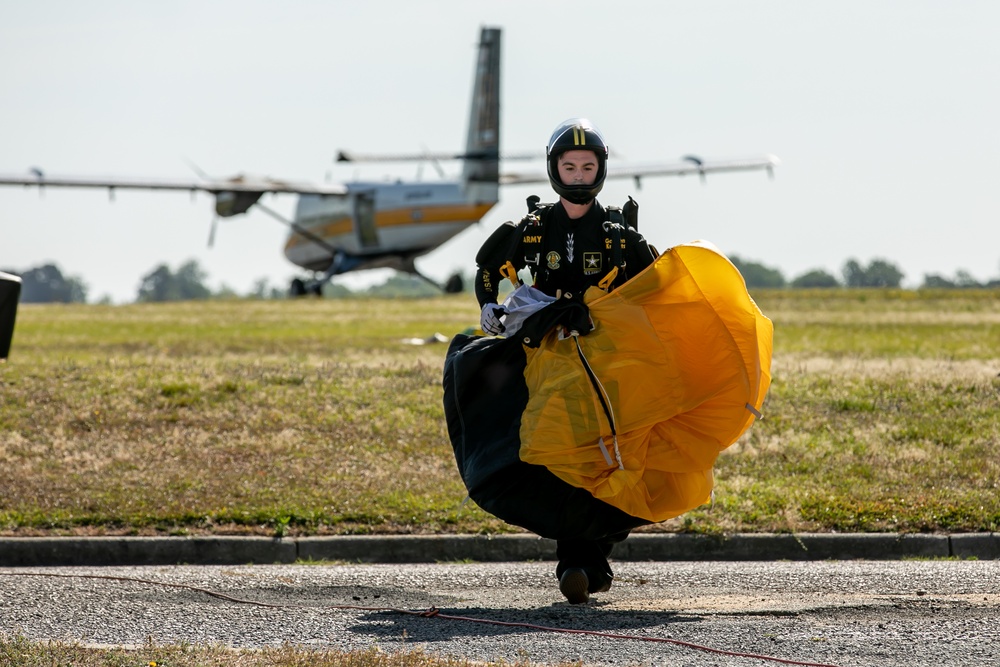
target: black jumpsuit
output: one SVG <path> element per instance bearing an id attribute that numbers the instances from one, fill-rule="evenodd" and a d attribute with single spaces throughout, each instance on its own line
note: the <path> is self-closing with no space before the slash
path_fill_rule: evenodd
<path id="1" fill-rule="evenodd" d="M 560 202 L 543 211 L 542 215 L 530 215 L 519 225 L 507 222 L 483 246 L 476 258 L 478 266 L 475 289 L 480 306 L 497 302 L 500 267 L 509 259 L 518 271 L 527 265 L 535 278 L 535 287 L 552 296 L 559 290 L 582 296 L 588 286 L 596 286 L 613 267 L 616 254 L 613 247 L 615 236 L 604 224 L 605 216 L 603 207 L 597 201 L 580 219 L 571 220 Z M 626 226 L 620 233 L 624 264 L 612 286 L 617 287 L 653 262 L 656 254 L 639 232 Z"/>

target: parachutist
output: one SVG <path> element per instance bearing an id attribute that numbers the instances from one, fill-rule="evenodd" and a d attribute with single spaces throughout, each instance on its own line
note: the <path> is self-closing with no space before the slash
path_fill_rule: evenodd
<path id="1" fill-rule="evenodd" d="M 575 118 L 556 129 L 548 146 L 549 181 L 559 197 L 557 204 L 540 204 L 518 224 L 506 223 L 493 233 L 477 254 L 479 269 L 476 287 L 484 331 L 497 328 L 505 337 L 457 335 L 450 345 L 443 372 L 444 407 L 458 468 L 472 500 L 496 517 L 556 542 L 558 588 L 570 604 L 582 604 L 610 588 L 615 576 L 608 560 L 613 548 L 638 527 L 671 519 L 711 500 L 714 464 L 720 451 L 734 443 L 758 417 L 769 385 L 773 327 L 747 293 L 745 282 L 732 262 L 706 241 L 676 246 L 659 256 L 635 229 L 636 206 L 632 200 L 627 212 L 600 206 L 596 199 L 606 175 L 607 146 L 591 122 Z M 501 275 L 517 286 L 498 307 L 496 300 Z M 528 267 L 533 285 L 521 284 L 517 272 Z"/>
<path id="2" fill-rule="evenodd" d="M 506 223 L 493 233 L 477 254 L 476 294 L 481 308 L 481 328 L 485 333 L 513 335 L 518 329 L 510 326 L 512 314 L 497 305 L 499 279 L 506 276 L 516 286 L 516 273 L 528 266 L 536 289 L 562 303 L 583 303 L 574 296 L 583 295 L 590 286 L 610 291 L 653 263 L 657 253 L 634 228 L 626 226 L 620 209 L 603 207 L 596 199 L 604 184 L 607 172 L 608 147 L 601 133 L 588 119 L 576 118 L 558 125 L 546 147 L 548 179 L 559 200 L 554 204 L 540 204 L 538 196 L 528 197 L 529 213 L 519 224 Z M 571 594 L 559 583 L 570 602 L 580 597 L 581 582 L 584 595 L 609 588 L 613 575 L 607 559 L 613 544 L 626 538 L 629 532 L 617 524 L 610 530 L 588 528 L 583 533 L 570 530 L 556 537 L 559 562 L 555 575 L 561 582 L 568 569 L 576 574 L 569 577 Z M 566 310 L 566 317 L 579 319 L 558 322 L 561 338 L 577 338 L 594 328 L 588 316 L 581 322 L 579 313 Z M 537 512 L 554 513 L 563 511 L 558 503 L 547 497 L 537 505 Z M 529 335 L 519 339 L 528 347 L 538 347 L 542 335 Z"/>

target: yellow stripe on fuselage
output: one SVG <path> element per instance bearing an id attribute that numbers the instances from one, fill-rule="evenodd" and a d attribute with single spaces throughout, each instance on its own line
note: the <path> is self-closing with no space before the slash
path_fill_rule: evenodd
<path id="1" fill-rule="evenodd" d="M 480 204 L 476 205 L 463 203 L 449 206 L 415 207 L 377 211 L 375 217 L 375 228 L 384 228 L 405 225 L 448 223 L 468 220 L 478 221 L 492 208 L 493 204 Z M 353 219 L 349 216 L 339 216 L 331 219 L 320 225 L 311 225 L 304 227 L 309 233 L 326 240 L 353 232 Z M 312 243 L 309 239 L 295 233 L 286 243 L 285 250 Z"/>

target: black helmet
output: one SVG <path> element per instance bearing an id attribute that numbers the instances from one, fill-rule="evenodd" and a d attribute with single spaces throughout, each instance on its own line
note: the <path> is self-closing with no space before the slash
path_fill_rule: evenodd
<path id="1" fill-rule="evenodd" d="M 547 146 L 547 168 L 550 184 L 556 193 L 573 203 L 582 204 L 592 201 L 601 190 L 606 176 L 606 163 L 608 155 L 608 148 L 601 133 L 589 120 L 582 118 L 573 118 L 561 123 L 552 134 Z M 598 174 L 592 185 L 564 185 L 558 175 L 558 157 L 563 153 L 570 150 L 589 150 L 595 153 L 598 163 Z"/>

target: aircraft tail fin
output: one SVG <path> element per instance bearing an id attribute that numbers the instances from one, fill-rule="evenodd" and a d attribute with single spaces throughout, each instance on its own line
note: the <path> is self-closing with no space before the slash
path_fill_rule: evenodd
<path id="1" fill-rule="evenodd" d="M 463 170 L 463 180 L 468 193 L 477 201 L 498 201 L 500 119 L 500 79 L 501 29 L 483 27 L 481 33 L 475 71 L 465 159 Z"/>

